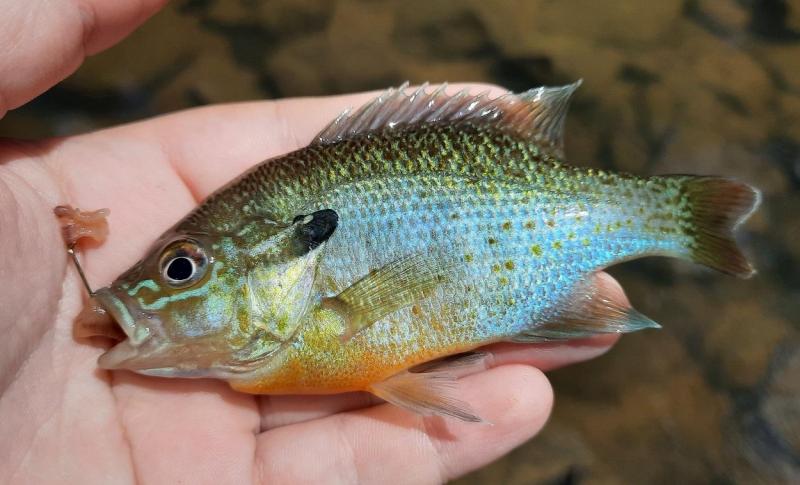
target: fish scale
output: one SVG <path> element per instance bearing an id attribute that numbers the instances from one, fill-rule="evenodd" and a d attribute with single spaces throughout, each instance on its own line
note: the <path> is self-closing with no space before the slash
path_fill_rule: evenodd
<path id="1" fill-rule="evenodd" d="M 568 176 L 559 172 L 560 165 L 539 158 L 539 153 L 501 135 L 493 141 L 496 156 L 501 156 L 509 168 L 536 172 L 537 176 L 505 179 L 480 148 L 493 134 L 487 130 L 438 127 L 416 133 L 394 131 L 369 135 L 370 157 L 346 157 L 353 146 L 331 148 L 331 153 L 315 152 L 321 160 L 339 160 L 351 179 L 337 179 L 340 188 L 327 195 L 326 182 L 307 184 L 319 192 L 292 193 L 314 203 L 289 208 L 289 213 L 306 212 L 325 207 L 335 207 L 343 221 L 327 245 L 319 271 L 331 275 L 336 284 L 325 290 L 332 295 L 356 282 L 362 275 L 403 255 L 433 250 L 460 263 L 458 283 L 446 285 L 431 299 L 429 311 L 420 316 L 403 315 L 376 324 L 342 352 L 381 354 L 383 369 L 418 363 L 428 357 L 418 349 L 445 347 L 470 348 L 476 344 L 502 340 L 553 314 L 553 310 L 587 274 L 633 254 L 678 252 L 683 243 L 645 232 L 645 218 L 664 210 L 661 192 L 667 182 L 642 186 L 633 177 L 569 168 Z M 444 148 L 438 156 L 423 150 L 430 158 L 414 158 L 396 142 L 412 136 Z M 596 207 L 579 222 L 565 214 L 582 212 L 579 204 L 593 204 L 598 200 L 607 200 L 607 207 Z M 386 338 L 388 328 L 396 328 L 407 344 L 398 352 L 395 340 Z M 449 321 L 442 331 L 420 334 L 419 327 L 430 328 L 433 319 Z M 360 376 L 368 372 L 357 358 L 344 358 L 354 368 L 347 373 Z M 379 211 L 372 204 L 392 189 L 392 201 Z M 576 190 L 575 174 L 583 181 L 583 200 L 568 195 Z M 637 222 L 638 230 L 616 227 L 616 222 L 627 219 Z M 621 196 L 620 184 L 630 184 L 633 197 Z M 482 176 L 478 181 L 455 177 L 452 173 Z M 355 182 L 362 173 L 372 173 L 374 178 Z M 522 228 L 528 219 L 536 223 L 533 231 Z M 532 245 L 542 246 L 541 256 L 531 253 Z M 312 350 L 299 346 L 304 361 Z M 272 167 L 280 173 L 292 173 L 287 167 Z M 327 349 L 319 359 L 323 364 L 330 357 Z M 371 241 L 380 251 L 371 250 L 363 241 Z M 474 256 L 471 264 L 463 261 L 465 253 Z M 485 184 L 486 173 L 499 179 Z M 514 221 L 517 226 L 504 230 L 503 224 Z M 644 205 L 649 209 L 642 215 L 635 208 Z M 514 270 L 506 270 L 507 262 L 513 262 Z M 555 218 L 560 221 L 552 227 L 547 223 Z M 598 223 L 603 227 L 598 234 L 594 229 Z M 474 291 L 463 291 L 469 285 Z"/>
<path id="2" fill-rule="evenodd" d="M 460 93 L 390 90 L 358 110 L 338 117 L 307 147 L 263 163 L 221 188 L 162 236 L 139 265 L 96 294 L 96 301 L 113 317 L 129 337 L 100 358 L 100 365 L 164 377 L 222 377 L 238 390 L 255 393 L 327 393 L 364 390 L 418 413 L 447 415 L 473 422 L 480 419 L 453 395 L 457 386 L 448 369 L 465 363 L 430 363 L 495 342 L 545 342 L 658 327 L 653 321 L 606 294 L 594 275 L 615 262 L 651 255 L 681 257 L 745 278 L 754 271 L 733 241 L 733 231 L 757 207 L 760 193 L 748 185 L 720 177 L 669 176 L 641 177 L 564 164 L 562 135 L 567 103 L 577 84 L 491 98 Z M 421 363 L 429 366 L 423 371 L 411 371 Z"/>

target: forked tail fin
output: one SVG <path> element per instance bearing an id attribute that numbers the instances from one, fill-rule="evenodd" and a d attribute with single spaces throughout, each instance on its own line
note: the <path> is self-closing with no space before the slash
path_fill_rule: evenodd
<path id="1" fill-rule="evenodd" d="M 734 238 L 734 230 L 755 211 L 761 200 L 760 192 L 752 186 L 731 179 L 715 177 L 697 177 L 688 179 L 684 185 L 689 204 L 690 214 L 686 231 L 693 239 L 689 246 L 691 257 L 694 261 L 728 274 L 743 278 L 748 278 L 755 274 L 755 270 L 738 246 Z"/>

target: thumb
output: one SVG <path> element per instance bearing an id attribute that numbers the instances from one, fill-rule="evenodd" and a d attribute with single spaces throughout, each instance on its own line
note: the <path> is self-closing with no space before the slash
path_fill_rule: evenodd
<path id="1" fill-rule="evenodd" d="M 102 51 L 122 39 L 163 6 L 167 0 L 31 0 L 27 1 L 11 0 L 0 0 L 0 46 L 10 46 L 0 50 L 0 119 L 8 111 L 24 104 L 65 78 L 78 68 L 86 56 Z"/>

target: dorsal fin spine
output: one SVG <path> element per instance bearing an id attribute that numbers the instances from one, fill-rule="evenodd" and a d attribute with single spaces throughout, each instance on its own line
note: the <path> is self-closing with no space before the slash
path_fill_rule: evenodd
<path id="1" fill-rule="evenodd" d="M 389 129 L 421 123 L 466 122 L 492 124 L 515 135 L 535 141 L 545 152 L 558 157 L 562 156 L 564 120 L 570 97 L 582 81 L 559 87 L 543 87 L 532 89 L 520 94 L 507 93 L 490 100 L 487 91 L 471 96 L 465 88 L 452 95 L 446 95 L 445 90 L 447 85 L 443 84 L 428 94 L 426 83 L 407 94 L 408 82 L 397 88 L 391 88 L 370 102 L 352 112 L 348 110 L 340 115 L 317 136 L 314 144 L 329 144 L 361 134 L 383 129 Z"/>

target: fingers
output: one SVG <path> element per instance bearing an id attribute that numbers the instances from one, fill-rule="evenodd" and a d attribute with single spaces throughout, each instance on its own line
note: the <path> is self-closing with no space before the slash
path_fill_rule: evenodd
<path id="1" fill-rule="evenodd" d="M 249 483 L 255 446 L 254 435 L 258 430 L 258 417 L 253 397 L 232 391 L 226 384 L 218 381 L 198 381 L 153 379 L 126 372 L 115 372 L 112 376 L 120 421 L 131 449 L 131 459 L 139 483 Z"/>
<path id="2" fill-rule="evenodd" d="M 263 433 L 257 439 L 255 472 L 256 482 L 283 483 L 441 483 L 489 463 L 536 434 L 545 423 L 552 405 L 552 389 L 542 372 L 527 366 L 509 365 L 460 379 L 460 398 L 470 403 L 481 416 L 493 424 L 476 424 L 435 417 L 423 418 L 387 404 L 357 411 L 342 413 L 305 423 L 286 426 Z"/>
<path id="3" fill-rule="evenodd" d="M 82 0 L 60 1 L 32 0 L 28 1 L 0 0 L 0 45 L 12 47 L 0 50 L 0 118 L 9 110 L 23 104 L 63 79 L 76 70 L 86 56 L 103 50 L 117 42 L 128 34 L 162 6 L 167 0 Z"/>
<path id="4" fill-rule="evenodd" d="M 492 366 L 515 364 L 531 365 L 543 371 L 548 371 L 590 360 L 598 357 L 609 351 L 619 338 L 617 334 L 608 334 L 589 338 L 562 342 L 535 344 L 522 344 L 504 343 L 492 345 L 484 349 L 491 353 L 494 361 Z"/>
<path id="5" fill-rule="evenodd" d="M 261 431 L 282 426 L 304 422 L 351 410 L 360 409 L 382 403 L 380 399 L 366 392 L 353 392 L 344 394 L 324 395 L 259 396 L 260 426 Z"/>

